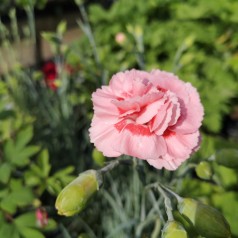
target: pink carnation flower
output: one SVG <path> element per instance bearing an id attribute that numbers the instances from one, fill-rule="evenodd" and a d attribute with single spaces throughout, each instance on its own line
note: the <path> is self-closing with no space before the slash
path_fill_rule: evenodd
<path id="1" fill-rule="evenodd" d="M 154 70 L 149 73 L 137 70 L 132 70 L 118 73 L 113 76 L 108 86 L 104 86 L 93 93 L 92 97 L 94 108 L 94 114 L 90 129 L 89 129 L 91 141 L 105 156 L 112 157 L 116 157 L 124 154 L 136 157 L 147 161 L 151 165 L 158 169 L 165 168 L 169 170 L 175 170 L 184 161 L 189 158 L 194 151 L 198 149 L 200 142 L 200 135 L 199 130 L 204 113 L 197 90 L 189 83 L 185 83 L 171 73 L 158 70 Z"/>

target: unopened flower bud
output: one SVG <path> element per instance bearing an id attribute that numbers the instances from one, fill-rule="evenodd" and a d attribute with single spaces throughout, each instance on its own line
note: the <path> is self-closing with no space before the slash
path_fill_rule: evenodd
<path id="1" fill-rule="evenodd" d="M 115 37 L 115 41 L 120 45 L 124 44 L 126 40 L 126 35 L 122 32 L 118 32 L 120 33 L 117 33 Z"/>
<path id="2" fill-rule="evenodd" d="M 141 26 L 137 25 L 136 27 L 135 25 L 135 32 L 134 32 L 137 37 L 141 37 L 143 33 L 143 28 L 142 30 Z"/>
<path id="3" fill-rule="evenodd" d="M 188 218 L 183 215 L 178 212 L 177 210 L 173 210 L 173 215 L 174 219 L 178 222 L 184 227 L 188 234 L 188 237 L 197 237 L 198 235 L 198 234 L 195 229 L 193 225 L 189 220 Z"/>
<path id="4" fill-rule="evenodd" d="M 220 165 L 222 165 L 229 168 L 238 168 L 238 150 L 236 149 L 226 148 L 228 149 L 222 149 L 217 152 L 216 153 L 215 158 L 216 162 Z"/>
<path id="5" fill-rule="evenodd" d="M 193 35 L 188 36 L 187 39 L 186 37 L 184 42 L 186 46 L 187 47 L 191 47 L 193 44 L 195 40 L 195 36 Z"/>
<path id="6" fill-rule="evenodd" d="M 210 179 L 211 179 L 212 174 L 212 170 L 210 164 L 208 162 L 204 161 L 202 162 L 201 162 L 197 165 L 196 170 L 196 172 L 197 176 L 203 179 L 209 180 Z"/>
<path id="7" fill-rule="evenodd" d="M 165 238 L 187 238 L 188 236 L 186 231 L 181 224 L 175 221 L 168 221 L 165 225 L 162 232 L 162 236 L 160 237 Z"/>
<path id="8" fill-rule="evenodd" d="M 82 173 L 74 180 L 63 189 L 58 196 L 56 202 L 55 206 L 58 211 L 58 214 L 66 216 L 71 216 L 82 211 L 85 207 L 87 203 L 94 194 L 98 191 L 100 186 L 102 183 L 102 176 L 99 171 L 93 170 L 89 170 Z"/>
<path id="9" fill-rule="evenodd" d="M 212 207 L 201 203 L 193 199 L 188 198 L 184 198 L 179 202 L 178 207 L 179 212 L 183 215 L 189 219 L 194 226 L 198 234 L 207 238 L 227 238 L 231 237 L 231 235 L 230 228 L 228 223 L 221 213 L 219 211 Z"/>

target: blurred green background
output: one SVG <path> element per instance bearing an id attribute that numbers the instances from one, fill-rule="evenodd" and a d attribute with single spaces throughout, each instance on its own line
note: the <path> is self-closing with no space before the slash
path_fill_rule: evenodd
<path id="1" fill-rule="evenodd" d="M 142 0 L 86 1 L 80 0 L 70 1 L 0 0 L 0 191 L 0 237 L 11 238 L 29 238 L 54 237 L 58 238 L 109 237 L 121 238 L 130 237 L 160 237 L 160 229 L 165 222 L 166 217 L 159 194 L 145 190 L 145 186 L 158 180 L 167 185 L 183 196 L 196 198 L 219 209 L 230 223 L 233 237 L 238 237 L 238 193 L 237 189 L 238 109 L 238 0 Z M 92 115 L 91 93 L 103 84 L 107 84 L 114 73 L 131 68 L 147 70 L 158 69 L 174 72 L 183 80 L 191 83 L 198 89 L 205 109 L 205 117 L 201 131 L 203 136 L 201 148 L 195 155 L 176 172 L 157 171 L 141 161 L 137 162 L 133 167 L 125 166 L 109 173 L 105 178 L 104 185 L 85 211 L 79 215 L 69 218 L 58 216 L 54 206 L 56 197 L 63 187 L 84 170 L 91 168 L 97 169 L 103 165 L 105 159 L 99 152 L 95 151 L 89 141 L 88 132 Z M 231 153 L 220 156 L 222 160 L 231 159 L 233 166 L 223 166 L 216 162 L 218 152 L 225 148 L 232 149 Z M 207 166 L 201 165 L 206 160 Z"/>

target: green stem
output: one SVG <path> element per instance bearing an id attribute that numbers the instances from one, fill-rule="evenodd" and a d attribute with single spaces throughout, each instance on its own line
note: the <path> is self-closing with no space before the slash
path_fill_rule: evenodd
<path id="1" fill-rule="evenodd" d="M 185 51 L 187 47 L 184 43 L 177 49 L 174 59 L 173 64 L 173 68 L 172 72 L 175 73 L 181 68 L 181 65 L 179 63 L 181 57 L 184 51 Z"/>
<path id="2" fill-rule="evenodd" d="M 164 223 L 165 222 L 161 211 L 160 208 L 160 204 L 162 200 L 162 197 L 160 197 L 157 201 L 154 194 L 151 189 L 149 192 L 149 194 L 150 198 L 153 204 L 153 206 L 151 210 L 149 211 L 147 216 L 148 216 L 154 212 L 154 210 L 156 210 L 162 223 Z"/>
<path id="3" fill-rule="evenodd" d="M 137 62 L 140 68 L 140 69 L 144 70 L 145 68 L 144 50 L 143 35 L 141 34 L 137 35 L 136 33 L 134 36 L 136 43 L 136 49 L 137 47 L 136 52 L 137 50 L 136 55 Z"/>
<path id="4" fill-rule="evenodd" d="M 97 64 L 100 65 L 99 58 L 97 51 L 97 49 L 96 45 L 92 31 L 88 18 L 87 13 L 85 9 L 83 4 L 80 4 L 79 7 L 80 12 L 84 23 L 84 25 L 83 29 L 82 29 L 87 36 L 91 45 L 93 52 L 94 57 Z"/>
<path id="5" fill-rule="evenodd" d="M 110 162 L 104 167 L 99 170 L 99 172 L 104 173 L 105 173 L 112 170 L 120 164 L 129 165 L 133 165 L 133 161 L 130 159 L 118 159 Z"/>
<path id="6" fill-rule="evenodd" d="M 101 75 L 100 82 L 99 80 L 100 85 L 106 84 L 107 75 L 107 71 L 104 68 L 100 60 L 99 53 L 98 55 L 98 50 L 96 45 L 95 38 L 93 34 L 92 30 L 88 17 L 87 13 L 83 4 L 78 4 L 79 10 L 81 14 L 82 20 L 83 21 L 79 20 L 78 23 L 78 24 L 87 37 L 89 41 L 89 43 L 92 49 L 92 54 L 93 54 L 96 65 Z"/>
<path id="7" fill-rule="evenodd" d="M 31 37 L 33 41 L 34 44 L 36 44 L 36 36 L 35 23 L 34 8 L 33 6 L 27 6 L 25 9 L 28 19 L 29 27 L 30 27 Z"/>
<path id="8" fill-rule="evenodd" d="M 111 162 L 107 165 L 98 171 L 102 172 L 100 173 L 105 173 L 112 170 L 119 165 L 120 161 L 119 163 L 119 160 L 114 160 L 116 161 Z"/>
<path id="9" fill-rule="evenodd" d="M 183 200 L 184 199 L 177 194 L 168 188 L 163 185 L 160 184 L 159 186 L 163 189 L 170 193 L 172 195 L 176 198 L 178 202 L 182 202 Z"/>
<path id="10" fill-rule="evenodd" d="M 166 210 L 166 213 L 169 221 L 173 221 L 174 220 L 172 212 L 172 207 L 170 198 L 169 198 L 160 185 L 157 187 L 159 191 L 164 198 L 164 202 Z"/>
<path id="11" fill-rule="evenodd" d="M 196 168 L 197 164 L 193 163 L 189 163 L 191 164 L 187 164 L 185 168 L 184 166 L 180 171 L 179 169 L 178 176 L 179 177 L 184 177 L 185 173 L 186 175 L 188 171 L 192 169 Z"/>
<path id="12" fill-rule="evenodd" d="M 160 219 L 156 219 L 154 228 L 151 235 L 151 238 L 155 238 L 159 237 L 159 235 L 161 231 L 161 223 Z"/>
<path id="13" fill-rule="evenodd" d="M 18 30 L 18 27 L 16 15 L 16 11 L 15 9 L 11 9 L 10 12 L 9 17 L 10 15 L 11 23 L 11 28 L 13 36 L 15 42 L 19 43 L 20 42 L 20 38 Z"/>

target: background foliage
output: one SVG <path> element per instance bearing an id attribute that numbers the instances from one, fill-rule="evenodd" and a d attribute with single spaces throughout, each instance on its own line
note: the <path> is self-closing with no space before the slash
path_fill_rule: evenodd
<path id="1" fill-rule="evenodd" d="M 238 60 L 237 51 L 238 47 L 237 16 L 238 2 L 231 0 L 193 1 L 161 0 L 135 1 L 117 0 L 109 7 L 105 8 L 98 3 L 90 4 L 85 8 L 81 1 L 75 1 L 79 9 L 79 18 L 75 19 L 84 34 L 81 38 L 71 44 L 63 44 L 63 37 L 67 27 L 64 22 L 60 22 L 55 32 L 44 32 L 41 36 L 48 40 L 55 55 L 53 61 L 57 70 L 54 79 L 55 89 L 50 88 L 45 73 L 37 66 L 26 68 L 22 67 L 21 62 L 13 66 L 11 71 L 1 76 L 0 91 L 0 237 L 22 238 L 55 237 L 63 238 L 76 237 L 159 237 L 161 228 L 166 220 L 162 198 L 158 192 L 146 189 L 145 185 L 158 181 L 171 187 L 182 196 L 197 198 L 220 209 L 229 222 L 234 237 L 238 237 L 238 228 L 236 224 L 238 217 L 237 168 L 228 168 L 216 163 L 217 153 L 223 148 L 237 148 L 237 134 L 235 110 L 237 105 L 238 89 Z M 205 110 L 205 117 L 202 129 L 203 139 L 200 151 L 176 172 L 157 171 L 140 161 L 135 160 L 132 166 L 123 166 L 105 176 L 104 186 L 81 215 L 70 218 L 64 218 L 57 215 L 54 206 L 55 198 L 62 188 L 80 172 L 90 168 L 99 168 L 106 159 L 89 144 L 88 131 L 92 114 L 91 93 L 102 84 L 107 84 L 112 74 L 129 68 L 138 68 L 148 70 L 155 68 L 175 72 L 182 80 L 191 82 L 199 91 Z M 45 0 L 38 6 L 35 1 L 17 1 L 18 6 L 23 8 L 29 20 L 28 34 L 19 37 L 16 14 L 10 9 L 11 28 L 0 22 L 0 49 L 8 49 L 21 38 L 27 38 L 31 41 L 35 40 L 33 23 L 34 7 L 44 7 Z M 44 225 L 40 224 L 36 214 L 37 209 L 44 209 L 48 215 L 48 222 Z M 123 34 L 123 41 L 117 41 L 118 32 Z M 1 55 L 0 63 L 4 66 L 4 59 Z M 238 158 L 231 154 L 231 159 Z"/>

